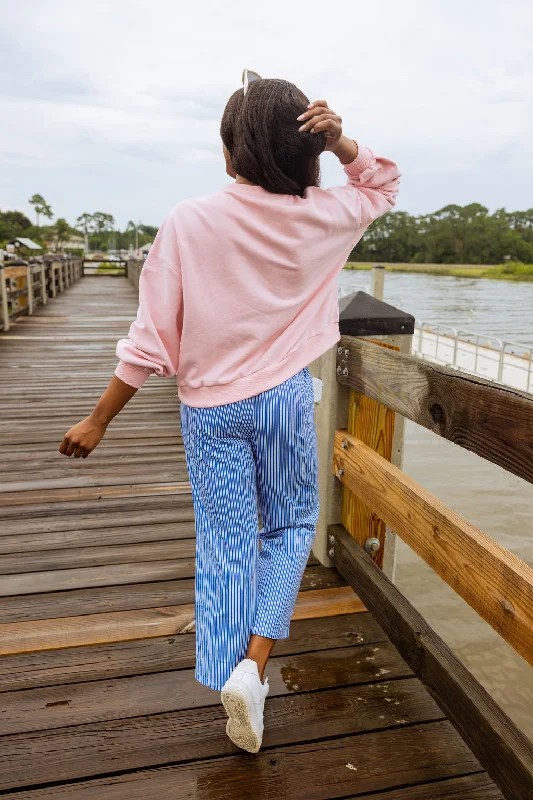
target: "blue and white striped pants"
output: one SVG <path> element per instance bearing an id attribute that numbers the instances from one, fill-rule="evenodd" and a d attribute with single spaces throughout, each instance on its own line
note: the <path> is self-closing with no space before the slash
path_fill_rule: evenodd
<path id="1" fill-rule="evenodd" d="M 200 408 L 181 404 L 181 425 L 194 505 L 196 532 L 196 679 L 204 685 L 220 690 L 235 666 L 246 654 L 249 638 L 252 633 L 275 639 L 286 638 L 298 590 L 315 534 L 319 506 L 313 384 L 309 369 L 305 368 L 280 385 L 247 399 L 214 407 Z M 258 508 L 264 527 L 258 527 Z"/>

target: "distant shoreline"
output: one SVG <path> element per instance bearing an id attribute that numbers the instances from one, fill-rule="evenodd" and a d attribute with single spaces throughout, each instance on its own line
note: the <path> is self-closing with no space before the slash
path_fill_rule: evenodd
<path id="1" fill-rule="evenodd" d="M 384 266 L 388 272 L 431 274 L 463 278 L 486 278 L 499 280 L 522 281 L 529 282 L 533 281 L 533 265 L 520 265 L 523 269 L 518 268 L 512 271 L 505 271 L 510 265 L 469 265 L 433 264 L 388 263 L 380 261 L 380 266 Z M 374 262 L 353 262 L 347 261 L 345 269 L 360 271 L 368 271 L 374 266 Z"/>

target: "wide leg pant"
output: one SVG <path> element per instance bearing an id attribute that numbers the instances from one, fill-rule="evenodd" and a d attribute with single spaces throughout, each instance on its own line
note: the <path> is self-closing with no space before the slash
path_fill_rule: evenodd
<path id="1" fill-rule="evenodd" d="M 315 534 L 319 505 L 317 475 L 317 455 L 312 377 L 305 368 L 280 385 L 248 399 L 214 407 L 200 408 L 181 404 L 181 424 L 194 504 L 196 531 L 196 679 L 204 685 L 220 690 L 235 666 L 245 655 L 251 633 L 275 639 L 286 638 L 298 590 Z M 258 529 L 258 508 L 263 527 Z"/>

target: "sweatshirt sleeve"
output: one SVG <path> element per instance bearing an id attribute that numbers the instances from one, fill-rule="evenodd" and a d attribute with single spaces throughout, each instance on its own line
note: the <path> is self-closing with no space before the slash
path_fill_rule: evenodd
<path id="1" fill-rule="evenodd" d="M 178 368 L 182 319 L 182 286 L 178 242 L 172 218 L 168 217 L 160 228 L 142 269 L 139 284 L 139 306 L 136 319 L 130 326 L 128 337 L 117 342 L 116 353 L 120 361 L 114 373 L 117 377 L 132 387 L 140 388 L 152 372 L 161 377 L 174 377 Z"/>
<path id="2" fill-rule="evenodd" d="M 343 166 L 347 177 L 347 182 L 345 186 L 329 189 L 341 202 L 345 210 L 348 223 L 360 229 L 364 229 L 376 219 L 384 214 L 394 206 L 399 189 L 399 179 L 401 174 L 396 164 L 391 160 L 375 156 L 372 150 L 366 146 L 358 145 L 358 154 L 355 160 Z"/>

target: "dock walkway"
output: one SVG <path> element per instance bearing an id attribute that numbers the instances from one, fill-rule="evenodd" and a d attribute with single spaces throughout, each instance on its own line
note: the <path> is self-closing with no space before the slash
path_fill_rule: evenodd
<path id="1" fill-rule="evenodd" d="M 65 459 L 56 452 L 65 430 L 88 412 L 113 373 L 115 342 L 126 333 L 137 306 L 136 292 L 126 278 L 86 277 L 30 316 L 21 316 L 0 339 L 0 493 L 0 796 L 21 800 L 68 798 L 75 800 L 134 800 L 148 797 L 205 800 L 326 800 L 330 798 L 388 800 L 502 800 L 502 795 L 340 574 L 311 559 L 306 570 L 289 639 L 277 644 L 267 671 L 272 689 L 266 705 L 264 748 L 257 756 L 241 752 L 225 736 L 225 716 L 217 694 L 194 681 L 194 518 L 179 424 L 179 408 L 174 381 L 151 380 L 111 426 L 103 443 L 88 460 Z"/>

